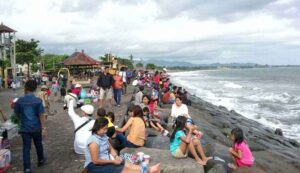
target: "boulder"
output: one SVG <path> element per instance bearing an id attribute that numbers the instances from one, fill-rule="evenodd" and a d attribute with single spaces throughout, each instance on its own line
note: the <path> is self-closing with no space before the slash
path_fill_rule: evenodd
<path id="1" fill-rule="evenodd" d="M 279 128 L 278 127 L 275 131 L 275 134 L 281 136 L 283 136 L 283 133 L 281 129 Z"/>
<path id="2" fill-rule="evenodd" d="M 144 146 L 148 148 L 152 148 L 165 150 L 169 150 L 170 140 L 170 138 L 165 136 L 159 135 L 155 137 L 148 137 L 148 138 Z"/>
<path id="3" fill-rule="evenodd" d="M 153 165 L 159 163 L 161 164 L 161 169 L 163 173 L 197 173 L 204 173 L 204 170 L 202 165 L 197 164 L 195 160 L 190 158 L 178 159 L 173 158 L 171 155 L 169 150 L 165 150 L 155 149 L 142 147 L 140 148 L 126 148 L 121 151 L 121 153 L 125 153 L 136 154 L 139 152 L 142 152 L 148 155 L 150 155 L 151 158 L 150 165 Z"/>
<path id="4" fill-rule="evenodd" d="M 218 158 L 226 162 L 222 162 L 222 161 L 215 159 L 215 160 L 213 159 L 208 161 L 206 166 L 205 167 L 206 172 L 213 173 L 226 173 L 227 171 L 227 167 L 226 163 L 231 163 L 233 162 L 231 156 L 228 151 L 228 147 L 217 143 L 214 144 L 208 145 L 203 148 L 206 150 L 206 155 L 208 156 L 212 156 L 215 158 L 219 157 Z M 211 149 L 207 149 L 209 145 Z"/>
<path id="5" fill-rule="evenodd" d="M 266 173 L 266 172 L 254 167 L 242 167 L 244 168 L 239 168 L 233 171 L 233 173 Z"/>
<path id="6" fill-rule="evenodd" d="M 225 166 L 223 166 L 225 165 L 220 163 L 216 163 L 211 167 L 212 168 L 205 172 L 210 173 L 227 173 L 227 170 Z"/>

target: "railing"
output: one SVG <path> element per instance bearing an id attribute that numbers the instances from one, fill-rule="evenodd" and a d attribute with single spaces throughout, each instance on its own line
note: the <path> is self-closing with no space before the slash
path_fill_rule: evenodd
<path id="1" fill-rule="evenodd" d="M 3 36 L 0 40 L 0 45 L 7 45 L 5 46 L 10 45 L 12 44 L 12 42 L 10 38 L 6 38 L 4 37 L 3 39 Z"/>

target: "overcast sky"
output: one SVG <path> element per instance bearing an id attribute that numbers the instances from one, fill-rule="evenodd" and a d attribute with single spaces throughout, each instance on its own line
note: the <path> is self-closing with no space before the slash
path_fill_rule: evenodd
<path id="1" fill-rule="evenodd" d="M 189 61 L 195 63 L 210 63 L 219 62 L 223 63 L 234 62 L 251 62 L 263 64 L 300 64 L 300 0 L 175 0 L 64 0 L 0 0 L 0 21 L 18 31 L 16 36 L 20 39 L 28 39 L 33 38 L 40 41 L 45 53 L 70 54 L 76 49 L 84 49 L 86 53 L 95 58 L 107 52 L 111 52 L 120 56 L 128 56 L 132 53 L 136 57 L 144 59 L 159 59 L 179 61 Z"/>

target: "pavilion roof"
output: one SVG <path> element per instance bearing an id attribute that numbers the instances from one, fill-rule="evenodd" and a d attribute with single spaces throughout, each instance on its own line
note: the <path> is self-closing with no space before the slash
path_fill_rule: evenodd
<path id="1" fill-rule="evenodd" d="M 87 55 L 82 51 L 83 52 L 74 52 L 71 56 L 64 60 L 63 64 L 67 66 L 78 65 L 99 65 L 101 64 L 100 61 L 98 61 L 94 59 Z"/>
<path id="2" fill-rule="evenodd" d="M 8 32 L 8 33 L 12 32 L 16 32 L 16 31 L 7 26 L 2 23 L 0 25 L 0 33 Z"/>

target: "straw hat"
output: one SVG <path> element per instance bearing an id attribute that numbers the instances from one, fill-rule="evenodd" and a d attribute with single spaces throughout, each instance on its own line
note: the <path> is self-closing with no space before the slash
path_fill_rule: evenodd
<path id="1" fill-rule="evenodd" d="M 82 107 L 81 105 L 81 110 L 87 114 L 91 115 L 91 113 L 92 115 L 94 111 L 94 107 L 91 105 L 83 105 Z"/>
<path id="2" fill-rule="evenodd" d="M 167 72 L 167 69 L 165 68 L 163 68 L 163 71 Z"/>

